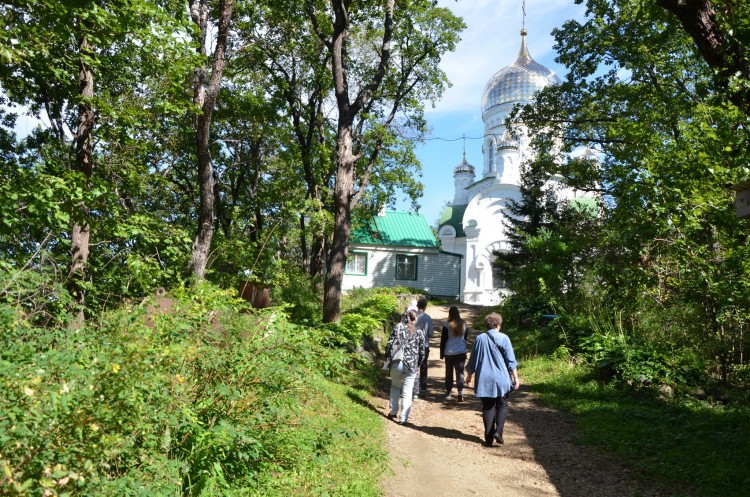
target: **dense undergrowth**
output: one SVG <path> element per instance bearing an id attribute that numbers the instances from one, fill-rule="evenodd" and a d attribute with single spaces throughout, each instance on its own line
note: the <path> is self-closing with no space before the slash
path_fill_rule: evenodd
<path id="1" fill-rule="evenodd" d="M 186 496 L 251 495 L 377 495 L 377 483 L 385 465 L 382 422 L 361 397 L 376 383 L 368 365 L 338 345 L 342 339 L 328 328 L 300 326 L 289 321 L 283 307 L 254 312 L 219 289 L 206 285 L 176 294 L 171 313 L 147 312 L 147 306 L 129 307 L 103 314 L 98 322 L 90 322 L 80 330 L 35 328 L 24 324 L 10 308 L 3 309 L 0 342 L 0 495 L 182 495 Z"/>
<path id="2" fill-rule="evenodd" d="M 666 495 L 683 496 L 737 497 L 747 495 L 750 479 L 747 469 L 750 459 L 750 401 L 747 368 L 739 365 L 722 368 L 730 374 L 722 374 L 716 357 L 687 340 L 668 340 L 666 331 L 645 310 L 635 319 L 625 320 L 624 313 L 604 312 L 605 303 L 586 306 L 587 312 L 561 312 L 561 308 L 550 303 L 542 306 L 520 296 L 506 299 L 500 311 L 505 318 L 504 331 L 510 335 L 519 361 L 522 379 L 532 393 L 544 403 L 572 414 L 579 431 L 579 441 L 618 455 L 644 481 L 663 490 Z M 661 311 L 655 309 L 650 313 L 657 317 Z"/>
<path id="3" fill-rule="evenodd" d="M 738 401 L 728 405 L 686 396 L 663 398 L 653 389 L 646 388 L 635 390 L 612 382 L 604 383 L 597 379 L 591 368 L 581 365 L 573 365 L 569 360 L 541 356 L 523 359 L 523 377 L 529 389 L 543 402 L 571 413 L 579 430 L 581 443 L 595 445 L 618 455 L 637 472 L 642 479 L 669 491 L 674 496 L 746 497 L 750 483 L 750 474 L 747 469 L 750 458 L 750 404 Z"/>

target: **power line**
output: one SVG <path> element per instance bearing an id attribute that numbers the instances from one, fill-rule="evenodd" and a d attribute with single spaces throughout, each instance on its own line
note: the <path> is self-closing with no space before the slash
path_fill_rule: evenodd
<path id="1" fill-rule="evenodd" d="M 453 138 L 447 138 L 439 137 L 425 138 L 422 140 L 427 141 L 433 141 L 437 140 L 449 142 L 457 141 L 462 140 L 473 140 L 482 139 L 486 136 L 485 135 L 474 137 L 461 136 L 463 137 Z"/>

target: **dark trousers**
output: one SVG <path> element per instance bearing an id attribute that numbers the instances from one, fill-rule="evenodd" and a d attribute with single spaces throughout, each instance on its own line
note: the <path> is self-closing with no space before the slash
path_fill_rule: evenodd
<path id="1" fill-rule="evenodd" d="M 484 397 L 480 398 L 482 402 L 482 410 L 485 433 L 485 442 L 491 443 L 496 432 L 501 437 L 502 436 L 505 422 L 508 410 L 508 403 L 509 393 L 506 393 L 503 397 L 491 398 Z"/>
<path id="2" fill-rule="evenodd" d="M 462 394 L 464 383 L 464 368 L 467 355 L 465 354 L 459 354 L 455 355 L 445 355 L 445 382 L 446 392 L 449 396 L 452 391 L 454 383 L 454 370 L 457 389 L 459 394 Z"/>
<path id="3" fill-rule="evenodd" d="M 415 381 L 414 388 L 414 395 L 426 394 L 427 388 L 428 361 L 430 350 L 429 348 L 425 348 L 423 362 L 420 364 L 418 382 Z"/>

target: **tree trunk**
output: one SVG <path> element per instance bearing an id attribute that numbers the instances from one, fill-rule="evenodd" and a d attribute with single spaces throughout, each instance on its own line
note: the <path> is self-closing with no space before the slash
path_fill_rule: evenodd
<path id="1" fill-rule="evenodd" d="M 214 170 L 210 153 L 210 134 L 211 120 L 221 83 L 222 73 L 224 68 L 229 26 L 231 18 L 234 0 L 223 0 L 219 6 L 220 18 L 219 16 L 216 44 L 210 77 L 208 77 L 206 67 L 200 67 L 195 70 L 194 92 L 194 101 L 202 110 L 195 122 L 199 188 L 200 192 L 200 203 L 198 211 L 198 231 L 192 247 L 189 272 L 198 279 L 202 279 L 205 275 L 214 230 L 215 206 L 215 189 Z M 191 0 L 190 5 L 191 18 L 200 29 L 199 54 L 206 55 L 206 44 L 208 28 L 208 0 Z"/>
<path id="2" fill-rule="evenodd" d="M 339 127 L 336 146 L 336 159 L 338 164 L 334 192 L 334 230 L 328 260 L 328 270 L 325 277 L 324 294 L 323 321 L 327 323 L 340 321 L 341 297 L 342 284 L 348 251 L 351 228 L 351 196 L 354 185 L 356 158 L 353 153 L 352 127 Z"/>
<path id="3" fill-rule="evenodd" d="M 91 53 L 92 48 L 85 34 L 81 34 L 79 45 L 79 53 L 81 57 L 79 65 L 79 97 L 77 131 L 74 139 L 75 153 L 75 170 L 83 174 L 88 181 L 92 175 L 93 165 L 93 140 L 94 110 L 91 101 L 93 97 L 94 87 L 93 72 L 84 60 L 84 56 Z M 71 236 L 71 264 L 68 276 L 68 286 L 77 310 L 77 323 L 82 325 L 84 318 L 85 292 L 84 288 L 89 250 L 90 229 L 88 220 L 89 216 L 89 208 L 83 203 L 79 203 L 80 213 L 72 225 Z"/>
<path id="4" fill-rule="evenodd" d="M 337 138 L 335 146 L 336 176 L 334 190 L 334 231 L 329 253 L 324 288 L 323 323 L 338 322 L 341 316 L 341 291 L 351 229 L 351 214 L 353 203 L 356 172 L 356 164 L 359 158 L 353 151 L 353 124 L 355 119 L 381 85 L 390 60 L 391 52 L 390 44 L 393 32 L 393 13 L 395 0 L 385 0 L 383 24 L 384 29 L 379 59 L 372 80 L 359 91 L 354 101 L 350 100 L 347 76 L 347 40 L 349 24 L 349 10 L 350 2 L 346 0 L 331 0 L 331 6 L 334 13 L 333 31 L 330 40 L 324 40 L 331 53 L 331 65 L 338 113 Z"/>
<path id="5" fill-rule="evenodd" d="M 311 277 L 315 278 L 323 274 L 323 270 L 325 265 L 326 240 L 325 233 L 322 231 L 318 230 L 312 234 L 313 240 L 310 248 L 309 261 L 310 259 L 309 273 Z"/>

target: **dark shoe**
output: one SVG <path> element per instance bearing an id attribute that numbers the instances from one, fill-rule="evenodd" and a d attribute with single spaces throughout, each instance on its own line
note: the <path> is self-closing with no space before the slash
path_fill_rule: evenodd
<path id="1" fill-rule="evenodd" d="M 464 402 L 464 400 L 463 395 L 459 394 L 457 397 L 457 402 Z"/>
<path id="2" fill-rule="evenodd" d="M 401 420 L 397 423 L 403 426 L 411 426 L 411 423 L 407 420 Z"/>
<path id="3" fill-rule="evenodd" d="M 498 444 L 504 444 L 504 440 L 501 434 L 496 433 L 494 436 L 495 442 L 496 440 Z"/>
<path id="4" fill-rule="evenodd" d="M 486 447 L 491 447 L 493 446 L 492 441 L 492 440 L 488 441 L 485 441 L 483 445 Z"/>
<path id="5" fill-rule="evenodd" d="M 395 415 L 390 413 L 387 415 L 387 419 L 393 421 L 395 419 Z"/>

